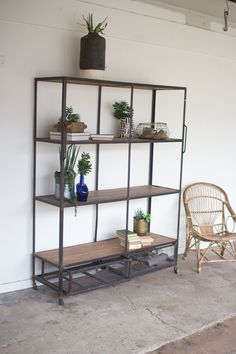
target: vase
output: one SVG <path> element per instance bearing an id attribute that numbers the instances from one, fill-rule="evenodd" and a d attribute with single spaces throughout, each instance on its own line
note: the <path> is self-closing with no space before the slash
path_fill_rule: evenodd
<path id="1" fill-rule="evenodd" d="M 89 33 L 81 38 L 80 45 L 81 46 L 80 51 L 80 76 L 85 77 L 87 76 L 91 78 L 94 74 L 98 78 L 99 76 L 103 76 L 105 69 L 105 57 L 106 43 L 105 38 L 101 36 L 97 33 Z"/>
<path id="2" fill-rule="evenodd" d="M 133 222 L 133 231 L 137 233 L 139 236 L 143 236 L 147 234 L 148 230 L 148 223 L 147 221 L 143 219 L 138 219 L 137 221 L 134 217 Z"/>
<path id="3" fill-rule="evenodd" d="M 80 175 L 80 180 L 78 184 L 76 186 L 77 200 L 80 201 L 87 201 L 88 195 L 88 188 L 87 186 L 84 182 L 84 175 Z"/>
<path id="4" fill-rule="evenodd" d="M 64 199 L 67 200 L 73 200 L 75 196 L 74 188 L 75 186 L 75 178 L 71 176 L 71 177 L 64 176 Z M 60 199 L 60 172 L 56 171 L 54 175 L 55 179 L 55 195 L 56 199 Z"/>
<path id="5" fill-rule="evenodd" d="M 134 128 L 133 119 L 129 117 L 124 118 L 120 119 L 120 138 L 127 138 L 131 137 L 132 138 L 134 134 Z"/>

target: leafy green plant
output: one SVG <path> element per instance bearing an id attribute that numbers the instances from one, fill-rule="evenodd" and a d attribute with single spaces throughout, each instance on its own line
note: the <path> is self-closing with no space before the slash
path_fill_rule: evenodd
<path id="1" fill-rule="evenodd" d="M 119 119 L 128 118 L 132 118 L 133 116 L 133 108 L 131 108 L 129 104 L 125 101 L 121 101 L 119 102 L 115 102 L 113 105 L 114 112 L 113 113 L 115 118 Z"/>
<path id="2" fill-rule="evenodd" d="M 151 219 L 151 214 L 147 212 L 148 213 L 144 213 L 144 211 L 140 208 L 136 210 L 135 213 L 134 218 L 137 220 L 144 220 L 149 223 Z"/>
<path id="3" fill-rule="evenodd" d="M 78 165 L 78 173 L 81 175 L 87 175 L 90 171 L 91 173 L 92 167 L 92 163 L 91 165 L 90 158 L 91 158 L 89 153 L 83 152 L 80 159 L 79 158 Z"/>
<path id="4" fill-rule="evenodd" d="M 71 106 L 66 106 L 66 118 L 65 116 L 66 121 L 71 122 L 79 122 L 80 120 L 80 116 L 79 114 L 73 113 L 73 107 Z"/>
<path id="5" fill-rule="evenodd" d="M 107 17 L 101 22 L 94 26 L 93 21 L 93 14 L 89 13 L 86 19 L 83 14 L 83 16 L 82 16 L 85 22 L 83 25 L 87 27 L 88 33 L 95 33 L 100 34 L 98 33 L 104 34 L 103 32 L 104 30 L 107 26 L 107 21 L 106 23 Z"/>

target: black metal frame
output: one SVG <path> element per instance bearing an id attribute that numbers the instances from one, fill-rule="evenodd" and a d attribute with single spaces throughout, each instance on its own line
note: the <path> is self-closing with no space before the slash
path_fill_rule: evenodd
<path id="1" fill-rule="evenodd" d="M 131 269 L 132 258 L 127 248 L 127 238 L 126 241 L 126 251 L 123 256 L 118 259 L 115 257 L 109 260 L 100 260 L 84 265 L 80 265 L 67 269 L 63 267 L 63 249 L 64 209 L 65 205 L 63 188 L 64 184 L 64 162 L 66 147 L 66 130 L 63 124 L 61 141 L 51 141 L 46 138 L 41 138 L 37 137 L 37 103 L 38 82 L 54 82 L 62 84 L 62 99 L 61 104 L 62 122 L 65 122 L 66 99 L 67 84 L 94 85 L 98 87 L 97 118 L 97 133 L 100 133 L 101 110 L 102 90 L 103 87 L 118 87 L 130 89 L 130 104 L 133 108 L 133 97 L 135 89 L 144 89 L 152 91 L 152 99 L 151 122 L 155 122 L 157 91 L 168 90 L 180 90 L 184 91 L 182 134 L 181 139 L 170 139 L 166 141 L 135 140 L 130 137 L 126 140 L 128 147 L 128 161 L 127 184 L 126 209 L 126 232 L 128 229 L 130 194 L 130 171 L 132 148 L 133 143 L 150 143 L 149 160 L 149 185 L 152 185 L 153 175 L 153 167 L 154 143 L 160 143 L 177 142 L 181 143 L 180 171 L 179 180 L 179 189 L 175 192 L 179 195 L 178 205 L 176 241 L 164 247 L 174 246 L 174 261 L 164 265 L 162 267 L 174 266 L 174 270 L 177 274 L 178 249 L 180 220 L 181 192 L 182 184 L 183 162 L 183 155 L 186 149 L 187 129 L 185 123 L 186 105 L 187 87 L 182 87 L 144 84 L 138 83 L 87 79 L 70 77 L 43 77 L 34 79 L 34 129 L 33 134 L 34 140 L 33 155 L 33 258 L 33 287 L 37 289 L 36 280 L 58 292 L 58 296 L 59 304 L 63 304 L 63 297 L 65 290 L 63 286 L 63 282 L 68 282 L 69 286 L 69 294 L 73 293 L 72 289 L 73 275 L 81 272 L 87 276 L 90 269 L 95 269 L 103 267 L 107 270 L 114 272 L 111 265 L 118 261 L 123 261 L 125 270 L 122 276 L 123 282 L 132 276 L 163 268 L 161 267 L 152 267 L 152 269 L 142 269 L 133 275 Z M 42 270 L 41 275 L 36 275 L 35 264 L 37 256 L 35 246 L 35 231 L 36 209 L 35 205 L 37 200 L 36 191 L 36 145 L 39 141 L 43 142 L 60 144 L 61 148 L 60 161 L 61 177 L 60 184 L 59 219 L 59 265 L 57 271 L 46 273 L 44 271 L 44 262 L 42 259 Z M 98 190 L 99 174 L 99 162 L 100 144 L 104 144 L 125 143 L 118 139 L 113 141 L 97 141 L 73 142 L 80 144 L 96 144 L 96 174 L 95 189 Z M 97 231 L 98 223 L 99 203 L 94 203 L 96 207 L 94 242 L 97 242 Z M 148 199 L 148 211 L 151 212 L 152 196 L 146 196 Z M 117 283 L 108 284 L 102 282 L 98 287 L 110 285 Z M 85 289 L 82 288 L 81 292 L 92 290 L 89 286 Z M 148 247 L 148 249 L 161 248 L 161 247 Z M 55 278 L 59 280 L 55 286 Z M 117 282 L 121 281 L 120 277 Z"/>

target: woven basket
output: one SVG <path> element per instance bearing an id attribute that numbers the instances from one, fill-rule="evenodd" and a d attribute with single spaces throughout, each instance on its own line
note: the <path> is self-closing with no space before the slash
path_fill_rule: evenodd
<path id="1" fill-rule="evenodd" d="M 87 125 L 83 122 L 65 122 L 66 130 L 67 132 L 74 133 L 81 133 L 85 131 L 83 130 L 87 128 Z M 61 122 L 57 122 L 53 127 L 54 130 L 61 132 L 63 124 Z"/>

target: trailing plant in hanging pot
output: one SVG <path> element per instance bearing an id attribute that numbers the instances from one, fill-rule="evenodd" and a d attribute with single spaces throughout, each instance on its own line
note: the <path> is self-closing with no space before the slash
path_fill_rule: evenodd
<path id="1" fill-rule="evenodd" d="M 103 76 L 105 69 L 105 59 L 106 43 L 105 38 L 100 35 L 104 35 L 104 30 L 107 26 L 107 17 L 101 22 L 94 26 L 93 19 L 93 14 L 89 13 L 86 19 L 83 15 L 83 19 L 86 23 L 82 25 L 88 29 L 88 34 L 82 37 L 80 41 L 80 76 L 98 78 Z"/>
<path id="2" fill-rule="evenodd" d="M 84 176 L 91 172 L 92 168 L 92 165 L 90 159 L 91 158 L 89 153 L 83 152 L 78 162 L 78 173 L 80 174 L 80 178 L 79 182 L 76 186 L 77 200 L 80 201 L 87 201 L 89 190 L 88 192 L 88 188 L 84 181 Z"/>
<path id="3" fill-rule="evenodd" d="M 113 113 L 114 117 L 118 119 L 120 123 L 120 137 L 122 138 L 126 138 L 133 137 L 134 133 L 133 115 L 134 111 L 132 107 L 125 101 L 118 101 L 120 102 L 115 102 L 113 105 Z"/>
<path id="4" fill-rule="evenodd" d="M 71 145 L 67 147 L 65 156 L 64 165 L 64 199 L 72 201 L 75 200 L 75 176 L 76 178 L 75 165 L 78 157 L 79 149 L 75 145 Z M 61 172 L 57 170 L 54 174 L 55 180 L 55 197 L 60 200 L 60 192 Z M 59 150 L 59 151 L 61 155 L 61 151 Z"/>
<path id="5" fill-rule="evenodd" d="M 148 230 L 148 222 L 149 224 L 151 219 L 151 215 L 149 212 L 145 213 L 140 207 L 139 209 L 135 211 L 135 214 L 133 220 L 133 229 L 139 236 L 143 236 L 147 234 Z"/>

